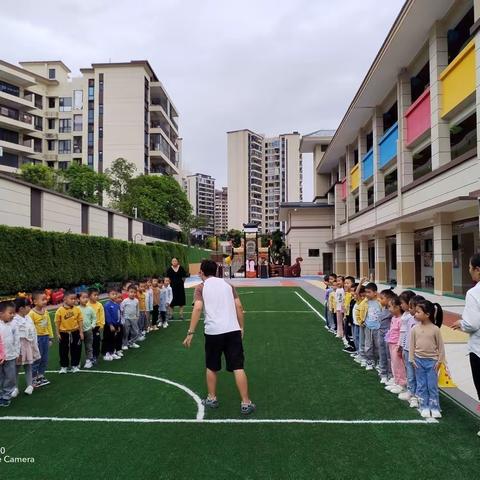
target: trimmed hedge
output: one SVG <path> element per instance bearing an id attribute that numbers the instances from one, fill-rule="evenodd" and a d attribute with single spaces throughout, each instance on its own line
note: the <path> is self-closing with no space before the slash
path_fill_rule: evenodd
<path id="1" fill-rule="evenodd" d="M 212 251 L 196 247 L 190 247 L 188 250 L 188 259 L 189 263 L 201 263 L 202 260 L 211 258 Z"/>
<path id="2" fill-rule="evenodd" d="M 144 276 L 163 275 L 170 264 L 171 257 L 176 257 L 188 272 L 188 248 L 182 245 L 171 243 L 163 243 L 152 246 L 146 246 L 108 238 L 64 233 L 48 232 L 32 229 L 4 226 L 0 225 L 0 294 L 9 294 L 21 291 L 29 291 L 46 288 L 68 287 L 97 282 L 122 281 L 129 279 L 138 279 Z"/>

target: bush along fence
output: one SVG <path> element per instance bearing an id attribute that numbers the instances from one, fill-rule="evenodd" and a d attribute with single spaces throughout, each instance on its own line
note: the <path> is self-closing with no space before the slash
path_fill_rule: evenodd
<path id="1" fill-rule="evenodd" d="M 15 227 L 0 226 L 0 295 L 46 288 L 72 287 L 82 284 L 117 282 L 129 279 L 139 279 L 144 276 L 163 275 L 170 264 L 171 257 L 176 257 L 188 272 L 189 256 L 188 247 L 172 243 L 165 243 L 146 246 L 109 238 L 51 232 Z"/>

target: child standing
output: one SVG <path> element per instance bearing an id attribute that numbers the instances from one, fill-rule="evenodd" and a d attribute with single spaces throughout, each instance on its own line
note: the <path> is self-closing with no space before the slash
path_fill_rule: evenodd
<path id="1" fill-rule="evenodd" d="M 331 326 L 330 331 L 334 334 L 338 333 L 337 332 L 337 331 L 336 308 L 336 279 L 332 284 L 331 289 L 328 300 L 328 305 L 330 314 L 331 322 Z"/>
<path id="2" fill-rule="evenodd" d="M 139 329 L 141 336 L 145 336 L 147 332 L 147 317 L 146 294 L 146 284 L 144 279 L 139 284 L 137 292 L 137 296 L 139 304 L 139 319 L 138 323 Z"/>
<path id="3" fill-rule="evenodd" d="M 336 315 L 337 333 L 337 338 L 344 338 L 344 327 L 343 323 L 344 319 L 344 305 L 345 299 L 344 280 L 344 276 L 338 276 L 337 278 L 335 294 L 335 304 L 336 308 L 335 311 Z"/>
<path id="4" fill-rule="evenodd" d="M 146 283 L 145 299 L 146 307 L 146 324 L 147 328 L 146 329 L 147 333 L 151 331 L 152 329 L 152 325 L 153 303 L 153 297 L 152 282 L 149 278 Z"/>
<path id="5" fill-rule="evenodd" d="M 173 300 L 173 292 L 172 288 L 170 284 L 171 282 L 170 278 L 166 277 L 164 280 L 164 287 L 166 290 L 166 298 L 167 316 L 167 320 L 171 320 L 173 314 L 170 305 Z M 168 327 L 168 323 L 167 321 L 167 325 Z"/>
<path id="6" fill-rule="evenodd" d="M 394 296 L 389 303 L 389 309 L 392 316 L 390 327 L 386 337 L 387 343 L 389 349 L 390 355 L 391 368 L 393 375 L 394 382 L 391 386 L 395 385 L 400 387 L 401 391 L 405 390 L 406 384 L 406 372 L 401 350 L 398 345 L 402 320 L 401 302 L 399 296 Z"/>
<path id="7" fill-rule="evenodd" d="M 387 384 L 388 380 L 392 377 L 392 373 L 390 365 L 390 357 L 388 345 L 385 338 L 390 328 L 392 316 L 389 307 L 390 300 L 396 297 L 395 293 L 390 289 L 385 289 L 380 292 L 379 297 L 379 301 L 382 307 L 379 316 L 380 323 L 379 336 L 379 372 L 382 384 Z M 400 393 L 402 389 L 401 390 L 395 393 Z"/>
<path id="8" fill-rule="evenodd" d="M 161 280 L 160 283 L 161 287 L 160 296 L 160 302 L 159 306 L 160 320 L 159 327 L 167 328 L 168 326 L 167 315 L 167 291 L 163 280 Z"/>
<path id="9" fill-rule="evenodd" d="M 59 343 L 60 366 L 61 366 L 59 373 L 63 374 L 67 373 L 69 367 L 71 364 L 71 372 L 76 374 L 80 369 L 81 347 L 81 343 L 83 339 L 83 319 L 81 311 L 79 307 L 75 305 L 76 301 L 76 294 L 71 291 L 65 293 L 63 305 L 56 311 L 55 318 L 56 333 Z"/>
<path id="10" fill-rule="evenodd" d="M 120 311 L 121 293 L 114 289 L 113 289 L 108 292 L 109 300 L 104 304 L 105 319 L 105 323 L 102 347 L 102 352 L 105 361 L 110 361 L 120 359 L 123 355 L 121 343 L 123 339 L 118 340 L 119 336 L 123 337 L 122 333 L 121 324 Z"/>
<path id="11" fill-rule="evenodd" d="M 367 310 L 365 320 L 365 354 L 367 362 L 366 370 L 373 370 L 376 364 L 379 360 L 380 334 L 380 319 L 381 305 L 378 299 L 377 293 L 378 289 L 376 283 L 370 282 L 365 287 L 365 293 L 367 301 Z"/>
<path id="12" fill-rule="evenodd" d="M 138 338 L 139 341 L 142 337 L 139 336 L 138 324 L 139 314 L 139 302 L 136 297 L 137 289 L 135 285 L 130 285 L 128 289 L 128 297 L 123 300 L 120 305 L 121 316 L 123 325 L 124 326 L 122 350 L 127 350 L 130 348 L 139 348 L 140 346 L 136 342 Z"/>
<path id="13" fill-rule="evenodd" d="M 0 407 L 9 407 L 11 399 L 14 395 L 16 388 L 16 361 L 20 353 L 20 341 L 18 331 L 16 324 L 12 322 L 15 312 L 14 304 L 10 302 L 0 302 L 0 336 L 2 340 L 4 354 L 3 355 L 4 360 L 0 364 Z"/>
<path id="14" fill-rule="evenodd" d="M 354 278 L 350 276 L 345 277 L 344 286 L 345 293 L 344 306 L 345 315 L 344 320 L 344 328 L 345 338 L 346 344 L 343 350 L 344 351 L 353 355 L 356 351 L 355 343 L 353 337 L 353 309 L 356 303 L 354 292 L 356 287 Z"/>
<path id="15" fill-rule="evenodd" d="M 16 298 L 14 303 L 16 314 L 14 318 L 18 331 L 20 342 L 20 354 L 17 360 L 17 386 L 18 384 L 18 375 L 22 366 L 24 367 L 26 383 L 27 386 L 24 392 L 30 396 L 33 392 L 34 388 L 33 383 L 32 365 L 36 361 L 41 358 L 37 342 L 37 336 L 35 327 L 31 319 L 28 315 L 30 308 L 30 302 L 25 298 Z M 15 391 L 18 395 L 18 386 Z"/>
<path id="16" fill-rule="evenodd" d="M 159 285 L 159 280 L 156 278 L 152 278 L 152 305 L 151 318 L 152 330 L 158 330 L 159 316 L 160 294 L 161 289 Z"/>
<path id="17" fill-rule="evenodd" d="M 354 360 L 365 368 L 366 364 L 364 346 L 364 318 L 362 319 L 360 315 L 361 310 L 363 310 L 366 316 L 367 306 L 367 301 L 365 297 L 365 287 L 359 284 L 354 295 L 356 302 L 353 308 L 353 318 L 354 340 L 357 354 Z"/>
<path id="18" fill-rule="evenodd" d="M 417 396 L 419 397 L 421 416 L 425 418 L 431 417 L 436 418 L 441 418 L 439 399 L 438 382 L 438 371 L 440 364 L 445 362 L 445 353 L 444 346 L 440 330 L 443 318 L 443 313 L 440 306 L 424 299 L 416 304 L 415 317 L 420 323 L 413 328 L 411 332 L 410 339 L 409 362 L 415 367 L 417 386 Z"/>
<path id="19" fill-rule="evenodd" d="M 93 339 L 92 346 L 93 352 L 92 362 L 93 366 L 97 361 L 98 356 L 100 355 L 101 335 L 103 331 L 105 323 L 105 317 L 103 304 L 99 302 L 99 290 L 95 288 L 90 288 L 88 291 L 89 300 L 88 305 L 94 310 L 96 318 L 96 323 L 93 327 L 92 333 Z"/>
<path id="20" fill-rule="evenodd" d="M 36 328 L 38 348 L 40 353 L 40 358 L 33 365 L 33 384 L 34 388 L 40 387 L 50 384 L 49 380 L 45 378 L 45 373 L 48 364 L 49 350 L 53 342 L 53 334 L 49 312 L 46 308 L 47 304 L 47 296 L 42 292 L 34 292 L 32 296 L 33 307 L 28 314 Z"/>
<path id="21" fill-rule="evenodd" d="M 78 295 L 79 307 L 82 313 L 83 319 L 83 326 L 84 344 L 86 360 L 84 367 L 86 369 L 92 368 L 93 364 L 93 329 L 96 325 L 97 320 L 95 311 L 89 304 L 89 295 L 87 292 L 83 292 Z"/>

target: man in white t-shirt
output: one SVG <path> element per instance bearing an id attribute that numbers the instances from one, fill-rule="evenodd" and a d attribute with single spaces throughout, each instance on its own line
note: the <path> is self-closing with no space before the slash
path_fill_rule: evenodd
<path id="1" fill-rule="evenodd" d="M 222 279 L 215 276 L 217 271 L 217 263 L 211 260 L 203 260 L 200 269 L 200 273 L 203 283 L 195 288 L 194 305 L 189 329 L 183 343 L 185 347 L 189 348 L 203 309 L 205 313 L 205 342 L 206 364 L 206 376 L 208 395 L 203 404 L 211 408 L 217 408 L 219 404 L 216 395 L 217 373 L 222 367 L 222 353 L 225 358 L 227 371 L 234 372 L 236 384 L 241 397 L 241 413 L 247 415 L 254 412 L 256 407 L 251 401 L 248 394 L 248 382 L 244 367 L 243 335 L 244 331 L 244 315 L 242 305 L 237 293 L 234 288 Z"/>

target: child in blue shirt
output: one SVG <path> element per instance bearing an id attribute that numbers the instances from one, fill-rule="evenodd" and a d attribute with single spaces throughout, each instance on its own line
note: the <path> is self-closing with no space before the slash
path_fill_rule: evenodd
<path id="1" fill-rule="evenodd" d="M 114 289 L 108 292 L 109 300 L 104 304 L 105 318 L 105 323 L 102 347 L 102 351 L 105 361 L 110 361 L 120 359 L 123 355 L 122 349 L 123 331 L 122 333 L 121 319 L 120 304 L 122 300 L 122 296 L 121 292 Z"/>

